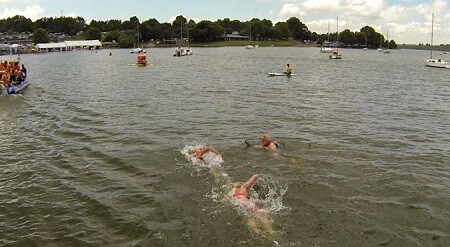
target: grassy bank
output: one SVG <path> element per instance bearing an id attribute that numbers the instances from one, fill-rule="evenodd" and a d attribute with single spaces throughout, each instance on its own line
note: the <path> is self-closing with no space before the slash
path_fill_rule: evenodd
<path id="1" fill-rule="evenodd" d="M 223 41 L 198 43 L 196 42 L 186 43 L 188 42 L 182 42 L 180 45 L 184 47 L 190 46 L 191 47 L 220 47 L 235 46 L 258 45 L 261 47 L 272 47 L 270 46 L 279 47 L 306 47 L 317 46 L 314 44 L 305 44 L 305 43 L 293 40 L 286 41 Z M 149 43 L 144 45 L 147 47 L 175 47 L 176 45 L 167 45 L 159 44 Z"/>
<path id="2" fill-rule="evenodd" d="M 430 50 L 430 46 L 420 45 L 402 44 L 404 45 L 398 45 L 398 48 L 401 49 L 409 49 L 426 50 Z M 433 50 L 436 51 L 443 51 L 450 52 L 450 45 L 445 45 L 447 46 L 433 46 Z"/>

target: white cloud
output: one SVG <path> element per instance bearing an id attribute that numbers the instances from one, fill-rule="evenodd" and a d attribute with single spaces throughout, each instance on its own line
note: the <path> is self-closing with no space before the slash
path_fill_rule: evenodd
<path id="1" fill-rule="evenodd" d="M 303 3 L 303 7 L 304 7 L 309 10 L 333 10 L 337 9 L 340 3 L 340 1 L 338 0 L 308 0 Z"/>
<path id="2" fill-rule="evenodd" d="M 408 9 L 402 6 L 393 6 L 391 7 L 390 7 L 381 12 L 380 16 L 381 20 L 393 22 L 391 21 L 396 21 L 408 18 L 411 14 L 411 10 Z"/>
<path id="3" fill-rule="evenodd" d="M 286 19 L 301 11 L 302 12 L 300 20 L 308 26 L 309 30 L 319 33 L 327 33 L 329 23 L 331 32 L 335 32 L 336 28 L 336 16 L 339 16 L 339 30 L 349 29 L 352 31 L 358 31 L 363 27 L 367 25 L 373 27 L 376 31 L 386 35 L 387 30 L 389 30 L 389 38 L 394 39 L 398 44 L 407 43 L 425 43 L 429 42 L 431 30 L 431 14 L 435 12 L 435 34 L 437 33 L 441 43 L 450 43 L 450 8 L 449 10 L 450 1 L 446 0 L 441 0 L 421 1 L 421 4 L 414 4 L 418 1 L 405 0 L 397 1 L 394 5 L 385 0 L 281 0 L 284 4 L 278 14 L 278 18 L 282 19 Z M 274 18 L 277 17 L 275 13 Z"/>
<path id="4" fill-rule="evenodd" d="M 33 5 L 31 6 L 26 6 L 24 10 L 14 9 L 15 8 L 7 9 L 9 8 L 4 9 L 2 13 L 0 13 L 0 19 L 3 19 L 17 15 L 21 15 L 26 17 L 29 18 L 34 21 L 41 17 L 45 10 L 38 5 Z M 6 1 L 4 0 L 0 0 L 1 1 Z"/>
<path id="5" fill-rule="evenodd" d="M 79 16 L 81 16 L 74 13 L 71 13 L 63 16 L 67 17 L 76 18 Z"/>
<path id="6" fill-rule="evenodd" d="M 305 14 L 305 12 L 301 11 L 299 6 L 295 4 L 287 3 L 285 4 L 284 4 L 282 8 L 279 12 L 279 15 L 282 16 L 286 17 L 301 16 Z"/>
<path id="7" fill-rule="evenodd" d="M 360 16 L 367 17 L 371 16 L 372 17 L 377 17 L 383 8 L 384 4 L 383 0 L 341 0 L 339 4 L 339 7 L 340 11 L 348 15 Z"/>

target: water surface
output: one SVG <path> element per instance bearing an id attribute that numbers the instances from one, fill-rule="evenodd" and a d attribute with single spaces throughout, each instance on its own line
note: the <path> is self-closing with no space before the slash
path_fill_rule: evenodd
<path id="1" fill-rule="evenodd" d="M 276 246 L 361 246 L 448 246 L 450 242 L 450 70 L 427 68 L 422 62 L 428 51 L 392 50 L 390 54 L 358 50 L 342 50 L 343 60 L 331 60 L 315 48 L 262 48 L 247 50 L 242 47 L 195 48 L 192 56 L 172 57 L 173 49 L 152 49 L 147 51 L 149 67 L 130 66 L 137 58 L 126 50 L 101 50 L 21 55 L 21 62 L 25 64 L 32 84 L 19 96 L 0 95 L 1 174 L 0 181 L 0 246 Z M 247 180 L 254 173 L 263 174 L 255 189 L 263 198 L 269 192 L 277 192 L 270 204 L 274 210 L 269 212 L 276 234 L 271 237 L 253 232 L 246 226 L 246 216 L 228 200 L 230 182 Z M 222 177 L 217 180 L 208 167 L 191 164 L 181 152 L 184 148 L 201 144 L 215 146 L 224 156 L 218 170 Z M 244 138 L 256 146 L 260 133 L 268 133 L 282 145 L 278 153 L 271 153 L 258 148 L 245 148 Z M 287 77 L 268 77 L 267 72 L 282 72 L 288 62 L 298 76 Z"/>

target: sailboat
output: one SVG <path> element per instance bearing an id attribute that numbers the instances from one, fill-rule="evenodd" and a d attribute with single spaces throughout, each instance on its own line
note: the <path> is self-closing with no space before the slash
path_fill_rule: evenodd
<path id="1" fill-rule="evenodd" d="M 387 49 L 383 50 L 383 52 L 387 54 L 388 53 L 390 53 L 389 46 L 389 33 L 387 29 L 387 40 L 386 41 L 387 45 Z"/>
<path id="2" fill-rule="evenodd" d="M 376 50 L 379 52 L 383 52 L 382 43 L 382 36 L 383 35 L 379 34 L 379 48 Z"/>
<path id="3" fill-rule="evenodd" d="M 192 55 L 193 53 L 192 49 L 186 49 L 180 46 L 177 48 L 176 48 L 174 53 L 173 54 L 174 57 L 179 57 L 188 55 Z M 186 23 L 188 28 L 187 31 L 187 36 L 188 48 L 189 46 L 189 28 L 188 23 Z M 182 28 L 183 22 L 181 22 L 180 36 L 180 40 L 183 40 L 182 33 Z"/>
<path id="4" fill-rule="evenodd" d="M 338 39 L 339 35 L 338 28 L 338 17 L 336 18 L 337 22 L 337 29 L 336 46 L 336 51 L 333 51 L 329 56 L 330 59 L 342 59 L 342 55 L 339 53 L 338 48 L 339 44 Z"/>
<path id="5" fill-rule="evenodd" d="M 137 38 L 136 47 L 131 51 L 129 52 L 132 53 L 146 53 L 146 49 L 145 51 L 142 47 L 139 47 L 139 39 L 140 35 L 139 30 L 139 23 L 137 20 Z"/>
<path id="6" fill-rule="evenodd" d="M 430 67 L 445 68 L 450 68 L 450 64 L 446 61 L 442 59 L 438 58 L 439 59 L 433 59 L 433 48 L 434 22 L 434 12 L 432 15 L 432 30 L 431 35 L 430 54 L 430 58 L 425 61 L 425 65 Z"/>
<path id="7" fill-rule="evenodd" d="M 330 37 L 330 27 L 328 22 L 328 30 L 327 37 L 327 41 L 324 41 L 320 50 L 320 53 L 332 53 L 333 49 L 331 47 L 331 42 L 328 40 L 330 40 L 329 35 Z"/>

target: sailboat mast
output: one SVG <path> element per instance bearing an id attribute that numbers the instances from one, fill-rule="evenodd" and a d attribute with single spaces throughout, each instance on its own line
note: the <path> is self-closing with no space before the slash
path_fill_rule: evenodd
<path id="1" fill-rule="evenodd" d="M 336 36 L 337 49 L 336 49 L 338 52 L 339 43 L 338 38 L 339 34 L 338 27 L 338 17 L 336 18 L 337 22 L 337 38 Z"/>
<path id="2" fill-rule="evenodd" d="M 330 41 L 330 25 L 328 20 L 328 28 L 327 37 L 327 41 Z"/>
<path id="3" fill-rule="evenodd" d="M 431 37 L 430 52 L 430 59 L 432 59 L 433 51 L 433 43 L 434 27 L 434 12 L 432 15 L 432 28 Z"/>
<path id="4" fill-rule="evenodd" d="M 387 48 L 389 51 L 389 32 L 387 29 L 387 42 L 386 40 L 387 44 Z"/>
<path id="5" fill-rule="evenodd" d="M 139 48 L 139 21 L 136 21 L 137 25 L 137 42 L 136 47 Z"/>

